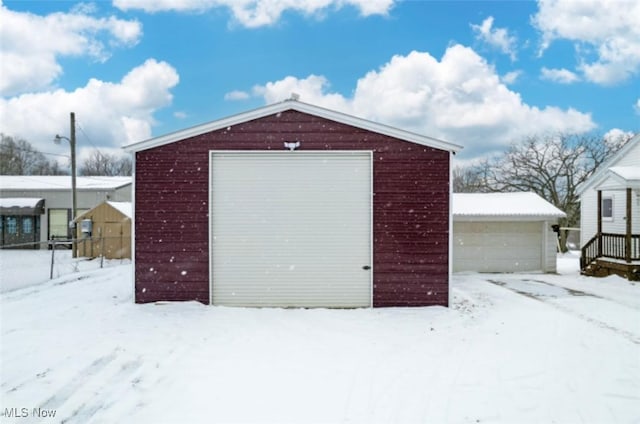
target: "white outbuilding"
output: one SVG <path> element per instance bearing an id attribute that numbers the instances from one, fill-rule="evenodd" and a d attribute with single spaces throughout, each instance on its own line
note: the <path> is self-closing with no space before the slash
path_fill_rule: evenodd
<path id="1" fill-rule="evenodd" d="M 514 193 L 457 193 L 453 195 L 453 271 L 500 272 L 556 272 L 557 235 L 551 226 L 557 223 L 557 219 L 567 215 L 537 194 L 530 192 L 516 192 Z"/>

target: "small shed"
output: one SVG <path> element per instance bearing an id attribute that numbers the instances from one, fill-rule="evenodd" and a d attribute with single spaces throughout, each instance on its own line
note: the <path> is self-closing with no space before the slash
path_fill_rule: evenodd
<path id="1" fill-rule="evenodd" d="M 124 147 L 134 155 L 135 302 L 190 300 L 229 306 L 324 307 L 409 306 L 448 305 L 450 266 L 450 173 L 452 156 L 461 146 L 291 99 Z"/>
<path id="2" fill-rule="evenodd" d="M 105 259 L 118 259 L 131 258 L 131 226 L 132 208 L 130 202 L 116 202 L 106 201 L 80 215 L 76 219 L 78 256 L 94 258 L 104 255 Z"/>
<path id="3" fill-rule="evenodd" d="M 565 213 L 533 192 L 516 192 L 512 193 L 457 193 L 453 195 L 453 271 L 501 272 L 522 272 L 527 271 L 556 272 L 557 233 L 553 231 L 552 225 L 556 224 L 558 218 L 565 217 Z"/>

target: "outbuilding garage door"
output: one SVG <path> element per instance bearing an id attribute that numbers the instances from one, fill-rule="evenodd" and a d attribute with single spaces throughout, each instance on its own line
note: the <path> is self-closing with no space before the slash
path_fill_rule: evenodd
<path id="1" fill-rule="evenodd" d="M 542 225 L 538 222 L 453 222 L 453 271 L 501 272 L 530 271 L 538 271 L 543 269 L 542 262 L 543 247 L 542 232 Z"/>
<path id="2" fill-rule="evenodd" d="M 219 152 L 211 152 L 211 196 L 210 211 L 211 233 L 211 283 L 212 303 L 218 305 L 241 306 L 354 307 L 371 306 L 372 257 L 371 250 L 371 152 Z"/>

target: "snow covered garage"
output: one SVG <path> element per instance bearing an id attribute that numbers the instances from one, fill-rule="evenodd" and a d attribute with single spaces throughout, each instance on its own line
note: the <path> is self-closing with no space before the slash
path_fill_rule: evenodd
<path id="1" fill-rule="evenodd" d="M 228 306 L 340 307 L 447 305 L 449 288 L 450 208 L 450 159 L 459 146 L 293 100 L 288 100 L 125 147 L 135 155 L 134 198 L 134 258 L 136 303 L 169 300 L 191 300 Z"/>
<path id="2" fill-rule="evenodd" d="M 457 193 L 453 195 L 453 271 L 506 272 L 533 271 L 556 272 L 557 235 L 552 229 L 558 218 L 566 216 L 563 212 L 533 192 L 519 192 L 517 193 L 473 193 L 469 194 Z"/>

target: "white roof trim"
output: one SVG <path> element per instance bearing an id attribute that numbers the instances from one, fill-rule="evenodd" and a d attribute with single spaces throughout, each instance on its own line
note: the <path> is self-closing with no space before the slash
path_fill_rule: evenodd
<path id="1" fill-rule="evenodd" d="M 635 144 L 640 143 L 640 132 L 631 138 L 622 148 L 602 164 L 598 168 L 587 180 L 577 187 L 577 194 L 581 196 L 584 192 L 595 184 L 600 183 L 609 171 L 609 169 L 623 157 L 627 154 L 628 151 L 632 149 Z"/>
<path id="2" fill-rule="evenodd" d="M 462 149 L 462 146 L 378 123 L 317 106 L 293 100 L 285 100 L 285 101 L 269 105 L 225 118 L 178 131 L 154 138 L 124 146 L 124 150 L 130 152 L 141 151 L 160 146 L 246 122 L 289 110 L 293 110 L 317 116 L 334 121 L 418 144 L 443 150 L 456 152 Z"/>

